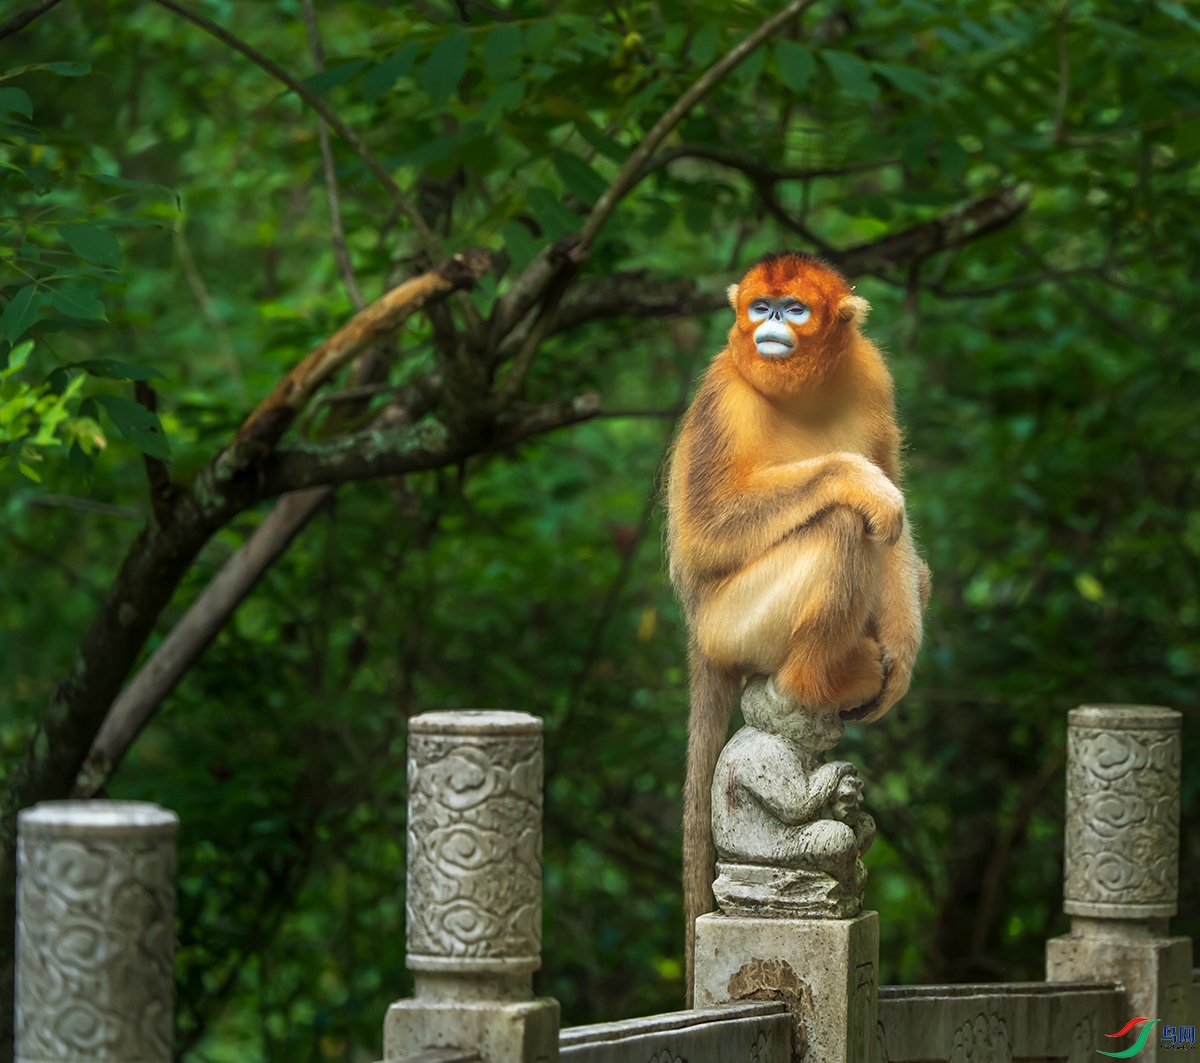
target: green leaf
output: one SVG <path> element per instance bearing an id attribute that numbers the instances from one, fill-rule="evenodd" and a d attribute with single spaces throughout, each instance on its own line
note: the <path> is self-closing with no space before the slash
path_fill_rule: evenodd
<path id="1" fill-rule="evenodd" d="M 631 153 L 629 149 L 601 133 L 598 129 L 586 123 L 576 123 L 576 129 L 582 138 L 600 154 L 618 163 L 623 163 Z"/>
<path id="2" fill-rule="evenodd" d="M 120 244 L 116 237 L 108 230 L 90 223 L 70 223 L 59 226 L 58 232 L 77 255 L 89 262 L 114 267 L 118 264 L 120 253 Z"/>
<path id="3" fill-rule="evenodd" d="M 799 95 L 804 94 L 817 67 L 812 52 L 807 48 L 793 41 L 780 41 L 775 50 L 780 79 L 785 86 Z"/>
<path id="4" fill-rule="evenodd" d="M 556 240 L 567 233 L 577 231 L 582 223 L 579 217 L 562 203 L 560 199 L 544 188 L 534 188 L 528 193 L 527 198 L 530 211 L 549 240 Z"/>
<path id="5" fill-rule="evenodd" d="M 571 191 L 589 207 L 593 206 L 607 187 L 607 183 L 594 169 L 578 156 L 564 152 L 558 152 L 554 157 L 554 167 L 559 176 Z"/>
<path id="6" fill-rule="evenodd" d="M 42 479 L 38 474 L 30 465 L 23 461 L 18 461 L 18 470 L 26 477 L 35 483 L 42 484 Z"/>
<path id="7" fill-rule="evenodd" d="M 96 359 L 74 363 L 74 368 L 78 368 L 93 376 L 106 379 L 137 381 L 146 381 L 154 379 L 166 379 L 165 375 L 151 367 L 134 363 L 127 363 L 111 359 Z"/>
<path id="8" fill-rule="evenodd" d="M 948 140 L 941 147 L 939 162 L 939 174 L 942 179 L 951 183 L 957 181 L 966 172 L 968 161 L 967 153 L 956 140 Z"/>
<path id="9" fill-rule="evenodd" d="M 524 96 L 524 82 L 515 79 L 503 85 L 492 94 L 484 103 L 481 109 L 482 116 L 486 122 L 491 123 L 497 120 L 504 114 L 516 109 L 520 104 Z"/>
<path id="10" fill-rule="evenodd" d="M 915 96 L 924 101 L 932 99 L 940 85 L 939 80 L 915 68 L 899 64 L 878 63 L 873 66 L 875 71 L 887 79 L 899 90 Z"/>
<path id="11" fill-rule="evenodd" d="M 440 106 L 446 102 L 457 87 L 465 72 L 470 39 L 468 33 L 459 31 L 452 33 L 438 41 L 421 70 L 420 79 L 422 86 L 433 103 Z"/>
<path id="12" fill-rule="evenodd" d="M 90 174 L 90 179 L 100 184 L 126 189 L 132 191 L 141 191 L 160 192 L 175 200 L 177 206 L 180 206 L 180 197 L 176 191 L 164 185 L 142 182 L 108 174 Z"/>
<path id="13" fill-rule="evenodd" d="M 742 86 L 751 87 L 760 77 L 764 68 L 767 50 L 764 46 L 760 46 L 739 64 L 732 75 Z"/>
<path id="14" fill-rule="evenodd" d="M 420 45 L 415 42 L 410 42 L 398 51 L 382 60 L 367 73 L 363 80 L 363 97 L 368 104 L 372 103 L 390 91 L 398 79 L 409 74 L 420 51 Z"/>
<path id="15" fill-rule="evenodd" d="M 35 323 L 40 306 L 41 297 L 34 285 L 27 285 L 16 292 L 8 303 L 0 317 L 0 332 L 13 345 L 26 330 Z"/>
<path id="16" fill-rule="evenodd" d="M 137 448 L 150 456 L 165 460 L 169 457 L 169 447 L 166 435 L 157 415 L 135 401 L 118 396 L 96 395 L 94 401 L 103 407 L 120 433 Z"/>
<path id="17" fill-rule="evenodd" d="M 691 44 L 689 51 L 689 58 L 692 62 L 701 67 L 707 67 L 712 61 L 716 53 L 719 37 L 719 31 L 716 25 L 709 23 L 697 32 Z"/>
<path id="18" fill-rule="evenodd" d="M 94 397 L 89 397 L 82 400 L 79 407 L 77 415 L 80 418 L 88 418 L 98 423 L 100 419 L 100 410 Z"/>
<path id="19" fill-rule="evenodd" d="M 32 118 L 33 109 L 31 97 L 22 89 L 17 87 L 0 88 L 0 113 L 18 113 L 27 118 Z"/>
<path id="20" fill-rule="evenodd" d="M 73 442 L 68 454 L 70 466 L 75 476 L 81 479 L 86 479 L 91 475 L 94 467 L 94 458 L 84 452 L 77 441 Z"/>
<path id="21" fill-rule="evenodd" d="M 52 304 L 60 312 L 69 317 L 91 320 L 106 320 L 105 309 L 102 302 L 89 291 L 78 289 L 54 289 L 49 293 Z"/>
<path id="22" fill-rule="evenodd" d="M 523 37 L 521 28 L 514 24 L 500 24 L 488 34 L 483 47 L 483 56 L 485 69 L 489 77 L 497 83 L 505 82 L 515 74 L 519 68 L 523 45 Z"/>
<path id="23" fill-rule="evenodd" d="M 523 270 L 536 255 L 540 245 L 525 226 L 516 220 L 505 222 L 500 231 L 512 263 L 512 273 L 518 273 Z"/>
<path id="24" fill-rule="evenodd" d="M 348 81 L 370 62 L 366 59 L 358 59 L 345 62 L 303 79 L 301 83 L 317 96 L 322 97 L 328 93 L 331 89 Z"/>
<path id="25" fill-rule="evenodd" d="M 852 53 L 841 51 L 822 51 L 821 56 L 843 90 L 852 97 L 868 101 L 878 99 L 880 92 L 879 87 L 871 78 L 871 68 L 867 63 Z"/>
<path id="26" fill-rule="evenodd" d="M 9 352 L 7 365 L 4 370 L 5 376 L 11 376 L 23 368 L 34 346 L 33 341 L 29 340 L 16 346 Z"/>
<path id="27" fill-rule="evenodd" d="M 71 77 L 77 77 L 86 75 L 92 70 L 90 64 L 82 62 L 56 61 L 44 65 L 44 69 L 62 76 Z"/>
<path id="28" fill-rule="evenodd" d="M 70 380 L 70 375 L 69 370 L 65 367 L 58 367 L 49 374 L 45 381 L 49 394 L 56 395 L 62 395 Z"/>

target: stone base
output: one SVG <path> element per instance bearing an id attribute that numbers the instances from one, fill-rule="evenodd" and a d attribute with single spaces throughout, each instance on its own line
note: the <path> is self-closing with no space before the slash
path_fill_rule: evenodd
<path id="1" fill-rule="evenodd" d="M 1116 982 L 1124 986 L 1129 1002 L 1129 1018 L 1143 1016 L 1160 1019 L 1160 1026 L 1194 1024 L 1196 1016 L 1192 1008 L 1192 941 L 1186 937 L 1131 936 L 1119 933 L 1106 933 L 1102 922 L 1073 918 L 1073 933 L 1046 941 L 1046 981 L 1051 982 L 1075 981 Z M 1158 1053 L 1157 1033 L 1139 1058 L 1167 1058 L 1168 1052 Z"/>
<path id="2" fill-rule="evenodd" d="M 745 999 L 781 999 L 789 1006 L 794 1022 L 794 1058 L 803 1058 L 806 1063 L 875 1063 L 876 1043 L 878 947 L 878 914 L 866 911 L 853 919 L 826 919 L 758 918 L 712 914 L 702 916 L 696 921 L 695 1004 L 699 1007 Z"/>
<path id="3" fill-rule="evenodd" d="M 778 916 L 800 919 L 849 919 L 861 912 L 861 893 L 856 895 L 851 889 L 831 876 L 817 872 L 763 865 L 717 862 L 718 877 L 713 884 L 714 897 L 725 915 L 755 918 Z M 865 882 L 865 869 L 861 877 Z M 861 861 L 855 863 L 861 868 Z"/>
<path id="4" fill-rule="evenodd" d="M 465 1052 L 477 1052 L 482 1063 L 558 1063 L 559 1005 L 552 997 L 526 1001 L 505 1003 L 405 999 L 392 1004 L 386 1014 L 383 1039 L 384 1063 L 395 1063 L 433 1049 L 459 1049 Z"/>

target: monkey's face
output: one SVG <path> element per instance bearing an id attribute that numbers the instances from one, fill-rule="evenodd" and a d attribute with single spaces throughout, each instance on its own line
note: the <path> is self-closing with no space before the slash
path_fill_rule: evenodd
<path id="1" fill-rule="evenodd" d="M 797 329 L 811 319 L 812 313 L 811 308 L 797 298 L 789 295 L 781 297 L 760 297 L 753 300 L 747 309 L 748 322 L 756 325 L 753 334 L 754 343 L 759 354 L 766 358 L 782 358 L 791 355 L 796 348 L 798 341 Z"/>
<path id="2" fill-rule="evenodd" d="M 832 370 L 857 332 L 856 323 L 867 307 L 837 271 L 810 256 L 794 254 L 770 255 L 750 270 L 738 285 L 730 287 L 729 297 L 738 317 L 729 338 L 738 369 L 763 393 L 779 395 L 796 394 L 816 387 Z"/>

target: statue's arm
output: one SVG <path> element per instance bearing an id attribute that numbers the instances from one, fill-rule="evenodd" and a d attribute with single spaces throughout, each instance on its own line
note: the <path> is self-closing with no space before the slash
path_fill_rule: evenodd
<path id="1" fill-rule="evenodd" d="M 743 777 L 742 784 L 775 818 L 790 826 L 798 826 L 816 819 L 820 809 L 831 798 L 842 778 L 856 770 L 852 764 L 842 761 L 823 764 L 810 776 L 784 742 L 772 742 L 759 758 L 754 770 Z"/>

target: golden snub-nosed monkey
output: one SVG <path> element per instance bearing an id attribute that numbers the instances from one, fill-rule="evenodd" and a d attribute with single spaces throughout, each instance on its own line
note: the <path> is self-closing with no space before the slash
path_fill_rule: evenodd
<path id="1" fill-rule="evenodd" d="M 737 316 L 726 345 L 707 369 L 675 443 L 668 487 L 670 574 L 685 611 L 690 637 L 691 695 L 684 819 L 684 881 L 690 1001 L 695 917 L 712 909 L 711 781 L 742 676 L 759 673 L 770 675 L 775 688 L 809 706 L 840 712 L 844 718 L 876 720 L 906 693 L 922 634 L 922 614 L 929 591 L 929 573 L 914 547 L 900 487 L 900 447 L 891 376 L 877 347 L 858 331 L 869 307 L 833 268 L 809 256 L 785 253 L 766 256 L 728 294 Z"/>

